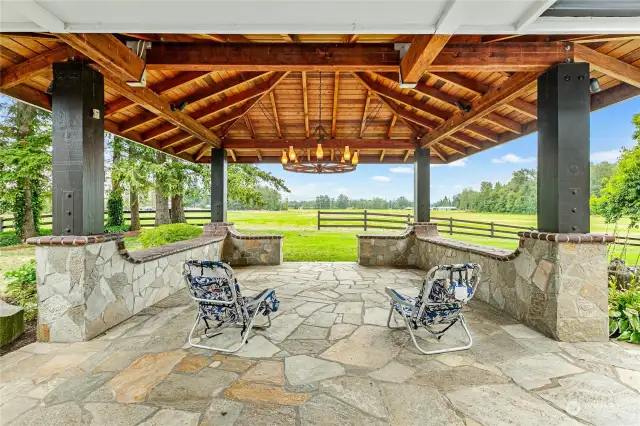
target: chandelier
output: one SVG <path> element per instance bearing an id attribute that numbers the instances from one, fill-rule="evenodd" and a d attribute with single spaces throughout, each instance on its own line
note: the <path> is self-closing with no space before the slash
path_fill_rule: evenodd
<path id="1" fill-rule="evenodd" d="M 343 150 L 335 149 L 331 151 L 330 159 L 326 159 L 322 145 L 328 133 L 322 124 L 322 72 L 320 72 L 319 109 L 318 125 L 314 130 L 311 136 L 314 138 L 317 137 L 317 143 L 314 160 L 310 152 L 312 148 L 300 148 L 297 153 L 292 144 L 289 148 L 288 152 L 283 149 L 282 153 L 281 162 L 284 170 L 299 173 L 322 174 L 330 174 L 345 173 L 355 171 L 359 160 L 359 155 L 358 151 L 351 153 L 349 146 L 345 146 Z"/>

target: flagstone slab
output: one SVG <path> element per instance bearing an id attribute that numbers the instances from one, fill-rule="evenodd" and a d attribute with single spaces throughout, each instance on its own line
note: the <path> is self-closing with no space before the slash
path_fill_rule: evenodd
<path id="1" fill-rule="evenodd" d="M 597 363 L 605 364 L 636 371 L 640 371 L 640 349 L 628 349 L 626 345 L 612 342 L 585 342 L 575 343 L 559 342 L 558 346 L 574 358 Z"/>
<path id="2" fill-rule="evenodd" d="M 336 307 L 334 311 L 335 313 L 352 314 L 361 314 L 362 309 L 363 305 L 363 302 L 339 302 Z"/>
<path id="3" fill-rule="evenodd" d="M 219 368 L 223 370 L 235 372 L 240 373 L 244 372 L 254 365 L 257 361 L 223 355 L 215 355 L 213 358 L 214 361 L 211 363 L 210 367 L 215 368 Z"/>
<path id="4" fill-rule="evenodd" d="M 351 324 L 337 324 L 332 326 L 330 331 L 329 340 L 338 340 L 343 338 L 351 334 L 358 326 Z"/>
<path id="5" fill-rule="evenodd" d="M 499 369 L 496 373 L 485 369 L 479 368 L 475 364 L 472 366 L 462 366 L 451 368 L 432 371 L 421 370 L 420 374 L 417 375 L 416 382 L 426 385 L 435 387 L 442 392 L 448 392 L 464 388 L 492 384 L 502 384 L 509 383 L 509 379 L 499 373 Z"/>
<path id="6" fill-rule="evenodd" d="M 376 380 L 390 382 L 401 383 L 409 379 L 413 376 L 413 370 L 410 368 L 404 365 L 394 361 L 393 361 L 388 364 L 380 369 L 369 373 L 369 376 Z"/>
<path id="7" fill-rule="evenodd" d="M 178 363 L 174 369 L 174 372 L 189 373 L 198 371 L 207 366 L 211 363 L 211 359 L 209 357 L 201 355 L 192 355 L 184 358 Z"/>
<path id="8" fill-rule="evenodd" d="M 79 365 L 84 361 L 94 355 L 97 352 L 81 352 L 79 353 L 74 353 L 57 355 L 52 359 L 44 364 L 35 372 L 33 377 L 34 383 L 39 383 L 47 379 L 52 376 Z"/>
<path id="9" fill-rule="evenodd" d="M 255 358 L 269 358 L 281 350 L 280 348 L 272 343 L 264 337 L 260 335 L 256 335 L 248 339 L 247 343 L 235 354 L 240 357 Z"/>
<path id="10" fill-rule="evenodd" d="M 579 423 L 563 413 L 553 408 L 541 400 L 512 384 L 501 384 L 499 385 L 489 385 L 467 388 L 447 393 L 447 397 L 454 407 L 479 423 L 500 426 L 505 425 L 528 426 L 551 425 L 579 425 Z"/>
<path id="11" fill-rule="evenodd" d="M 572 364 L 555 354 L 545 354 L 543 353 L 520 358 L 498 364 L 499 368 L 521 386 L 528 390 L 541 387 L 551 383 L 551 378 L 561 377 L 584 372 L 584 370 Z"/>
<path id="12" fill-rule="evenodd" d="M 540 396 L 555 406 L 580 419 L 596 425 L 635 425 L 640 424 L 640 395 L 611 379 L 599 374 L 589 372 L 580 375 L 564 378 L 558 380 L 559 387 L 538 391 Z"/>
<path id="13" fill-rule="evenodd" d="M 199 426 L 233 426 L 244 407 L 244 404 L 231 400 L 219 398 L 213 398 L 209 406 L 203 415 L 202 420 Z"/>
<path id="14" fill-rule="evenodd" d="M 13 426 L 85 426 L 90 424 L 90 417 L 86 412 L 85 414 L 76 402 L 72 402 L 50 406 L 40 406 L 23 414 L 10 424 Z"/>
<path id="15" fill-rule="evenodd" d="M 405 332 L 397 333 L 381 327 L 373 326 L 361 326 L 350 336 L 339 341 L 322 354 L 320 357 L 333 361 L 345 364 L 374 369 L 380 368 L 389 363 L 398 354 L 408 338 Z"/>
<path id="16" fill-rule="evenodd" d="M 266 405 L 248 404 L 237 420 L 234 426 L 272 426 L 276 424 L 279 426 L 296 426 L 296 417 L 295 408 L 288 406 Z"/>
<path id="17" fill-rule="evenodd" d="M 282 362 L 276 361 L 261 361 L 242 376 L 242 380 L 256 382 L 279 385 L 284 385 L 284 367 Z"/>
<path id="18" fill-rule="evenodd" d="M 364 324 L 368 324 L 380 326 L 386 326 L 389 313 L 389 308 L 374 307 L 370 307 L 365 309 L 364 320 L 363 319 Z"/>
<path id="19" fill-rule="evenodd" d="M 289 336 L 289 339 L 294 340 L 310 340 L 308 339 L 317 340 L 323 340 L 327 338 L 330 329 L 326 328 L 318 327 L 306 325 L 302 324 Z"/>
<path id="20" fill-rule="evenodd" d="M 334 377 L 340 376 L 345 374 L 345 370 L 343 366 L 337 363 L 323 360 L 304 355 L 298 355 L 285 358 L 285 374 L 288 382 L 294 386 L 315 382 Z"/>
<path id="21" fill-rule="evenodd" d="M 435 388 L 431 387 L 408 384 L 380 383 L 380 387 L 383 399 L 390 414 L 391 424 L 413 425 L 421 426 L 427 423 L 437 425 L 464 425 L 463 421 L 459 418 L 453 409 L 448 404 L 446 399 Z"/>
<path id="22" fill-rule="evenodd" d="M 39 404 L 39 400 L 32 398 L 28 398 L 23 396 L 19 396 L 15 398 L 8 402 L 4 402 L 0 407 L 0 424 L 5 425 L 11 421 Z"/>
<path id="23" fill-rule="evenodd" d="M 315 426 L 337 425 L 346 426 L 360 426 L 364 425 L 373 426 L 377 426 L 388 425 L 388 422 L 372 417 L 365 415 L 359 410 L 339 400 L 323 394 L 319 394 L 299 407 L 301 422 L 304 425 Z"/>
<path id="24" fill-rule="evenodd" d="M 326 340 L 295 340 L 289 339 L 279 345 L 291 355 L 317 355 L 321 353 L 331 346 L 330 342 Z"/>
<path id="25" fill-rule="evenodd" d="M 526 326 L 523 324 L 515 324 L 511 325 L 507 325 L 499 326 L 511 336 L 518 339 L 525 339 L 545 337 L 543 335 Z"/>
<path id="26" fill-rule="evenodd" d="M 301 316 L 305 317 L 309 316 L 314 312 L 323 307 L 327 305 L 327 303 L 309 302 L 308 302 L 294 309 Z"/>
<path id="27" fill-rule="evenodd" d="M 67 379 L 62 383 L 46 395 L 43 402 L 48 405 L 55 405 L 65 402 L 80 401 L 84 399 L 94 391 L 110 379 L 114 374 L 110 372 L 105 372 L 96 374 L 80 376 Z"/>
<path id="28" fill-rule="evenodd" d="M 284 405 L 299 405 L 311 397 L 309 393 L 294 393 L 285 391 L 282 387 L 260 383 L 245 381 L 236 381 L 223 393 L 228 398 L 239 400 L 244 402 L 261 403 L 268 403 Z"/>
<path id="29" fill-rule="evenodd" d="M 143 405 L 128 405 L 108 403 L 87 403 L 84 407 L 92 416 L 91 426 L 107 425 L 114 426 L 128 426 L 137 424 L 159 409 Z"/>
<path id="30" fill-rule="evenodd" d="M 198 426 L 200 417 L 200 413 L 179 410 L 163 409 L 154 414 L 150 419 L 139 424 L 138 426 Z"/>
<path id="31" fill-rule="evenodd" d="M 201 411 L 206 408 L 212 397 L 217 396 L 228 386 L 235 381 L 239 376 L 235 373 L 217 369 L 208 368 L 195 375 L 173 373 L 168 376 L 151 390 L 147 399 L 148 403 L 166 408 L 173 408 L 197 411 Z"/>
<path id="32" fill-rule="evenodd" d="M 154 386 L 164 379 L 171 371 L 185 356 L 187 352 L 181 351 L 175 351 L 156 354 L 148 354 L 139 358 L 128 367 L 108 382 L 109 386 L 115 391 L 116 397 L 116 401 L 122 403 L 133 403 L 142 401 Z"/>
<path id="33" fill-rule="evenodd" d="M 309 316 L 304 322 L 304 324 L 312 326 L 323 327 L 330 327 L 334 324 L 336 317 L 337 319 L 337 314 L 330 312 L 324 312 L 318 311 Z"/>
<path id="34" fill-rule="evenodd" d="M 385 418 L 388 416 L 378 385 L 373 380 L 365 378 L 344 376 L 337 378 L 329 379 L 320 383 L 319 390 L 366 413 L 376 417 Z"/>
<path id="35" fill-rule="evenodd" d="M 616 368 L 618 376 L 622 382 L 633 388 L 640 393 L 640 372 L 620 368 Z"/>
<path id="36" fill-rule="evenodd" d="M 270 340 L 277 343 L 285 340 L 306 318 L 302 317 L 295 313 L 291 313 L 289 314 L 284 314 L 279 316 L 272 321 L 272 327 L 271 327 L 263 332 Z"/>

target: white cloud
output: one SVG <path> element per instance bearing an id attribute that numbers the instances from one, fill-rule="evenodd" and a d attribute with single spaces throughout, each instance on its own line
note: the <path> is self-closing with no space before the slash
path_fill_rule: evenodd
<path id="1" fill-rule="evenodd" d="M 608 162 L 616 162 L 620 155 L 620 150 L 612 150 L 608 151 L 603 151 L 591 153 L 590 160 L 596 163 L 607 161 Z"/>
<path id="2" fill-rule="evenodd" d="M 391 179 L 389 177 L 385 176 L 374 176 L 373 175 L 372 180 L 380 182 L 389 182 Z"/>
<path id="3" fill-rule="evenodd" d="M 492 163 L 496 164 L 511 163 L 531 163 L 536 161 L 536 157 L 521 157 L 517 155 L 512 153 L 508 153 L 501 157 L 492 159 Z"/>
<path id="4" fill-rule="evenodd" d="M 413 172 L 413 168 L 411 167 L 394 167 L 389 169 L 390 172 L 393 173 L 412 174 Z"/>
<path id="5" fill-rule="evenodd" d="M 468 159 L 464 158 L 451 162 L 452 163 L 440 164 L 432 164 L 429 166 L 433 168 L 436 167 L 440 167 L 444 166 L 451 167 L 465 167 L 467 164 L 467 160 Z"/>
<path id="6" fill-rule="evenodd" d="M 349 192 L 348 188 L 344 187 L 337 187 L 339 188 L 335 188 L 335 192 L 339 194 L 345 194 L 345 195 Z"/>

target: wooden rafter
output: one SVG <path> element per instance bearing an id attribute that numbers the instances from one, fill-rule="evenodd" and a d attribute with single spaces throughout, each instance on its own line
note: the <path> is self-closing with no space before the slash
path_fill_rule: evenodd
<path id="1" fill-rule="evenodd" d="M 258 149 L 256 149 L 256 155 L 261 162 L 262 160 L 262 154 L 260 150 Z"/>
<path id="2" fill-rule="evenodd" d="M 374 155 L 360 153 L 359 160 L 359 164 L 398 164 L 403 162 L 404 155 L 387 155 L 381 163 L 377 154 L 372 154 Z M 250 155 L 243 155 L 239 153 L 236 153 L 236 164 L 256 164 L 260 163 L 267 164 L 279 164 L 281 153 L 277 156 L 273 155 L 268 156 L 264 155 L 261 162 L 256 156 Z M 434 155 L 431 159 L 431 164 L 444 164 L 446 163 Z M 207 164 L 211 161 L 210 156 L 204 156 L 197 162 L 203 164 Z M 413 151 L 409 151 L 409 156 L 406 157 L 408 161 Z"/>
<path id="3" fill-rule="evenodd" d="M 386 152 L 387 151 L 383 149 L 382 151 L 381 149 L 380 158 L 380 162 L 382 162 L 384 158 Z"/>
<path id="4" fill-rule="evenodd" d="M 65 61 L 73 54 L 73 50 L 66 46 L 62 46 L 57 48 L 36 56 L 26 61 L 15 65 L 3 70 L 0 77 L 0 87 L 7 89 L 13 87 L 26 81 L 32 77 L 44 71 L 49 70 L 54 62 L 60 62 Z"/>
<path id="5" fill-rule="evenodd" d="M 582 45 L 575 45 L 575 52 L 576 60 L 589 63 L 591 68 L 628 84 L 640 87 L 640 68 L 594 50 Z"/>
<path id="6" fill-rule="evenodd" d="M 407 150 L 404 156 L 402 161 L 403 163 L 406 162 L 411 153 L 411 151 L 409 150 Z"/>
<path id="7" fill-rule="evenodd" d="M 276 126 L 277 136 L 282 139 L 282 135 L 280 123 L 278 115 L 277 106 L 273 92 L 274 91 L 269 91 L 269 96 L 272 108 L 274 120 L 275 128 Z"/>
<path id="8" fill-rule="evenodd" d="M 431 152 L 435 153 L 437 157 L 439 157 L 442 161 L 446 163 L 447 161 L 447 157 L 445 153 L 439 148 L 439 144 L 434 144 L 430 146 L 430 148 Z"/>
<path id="9" fill-rule="evenodd" d="M 348 44 L 352 44 L 357 43 L 358 39 L 359 41 L 360 35 L 358 34 L 352 34 L 346 36 L 346 41 Z"/>
<path id="10" fill-rule="evenodd" d="M 415 140 L 397 139 L 325 139 L 323 143 L 323 148 L 330 149 L 343 149 L 346 144 L 353 150 L 361 149 L 359 150 L 401 149 L 414 149 L 418 146 Z M 317 139 L 225 139 L 222 146 L 227 149 L 237 149 L 241 150 L 252 149 L 286 149 L 292 144 L 301 149 L 313 149 L 317 143 Z"/>
<path id="11" fill-rule="evenodd" d="M 451 35 L 437 34 L 425 34 L 414 37 L 409 48 L 400 64 L 400 72 L 402 77 L 402 81 L 408 83 L 414 83 L 418 82 L 426 70 L 434 61 L 440 52 L 451 38 Z"/>
<path id="12" fill-rule="evenodd" d="M 211 149 L 211 147 L 207 145 L 204 145 L 198 152 L 194 157 L 196 162 L 202 158 L 206 153 L 210 153 Z"/>
<path id="13" fill-rule="evenodd" d="M 234 162 L 237 162 L 237 158 L 235 153 L 233 149 L 227 149 L 227 153 L 231 156 Z"/>
<path id="14" fill-rule="evenodd" d="M 397 116 L 395 115 L 393 115 L 391 119 L 387 133 L 387 137 L 391 137 L 397 120 Z"/>
<path id="15" fill-rule="evenodd" d="M 359 135 L 361 139 L 365 128 L 366 124 L 367 114 L 371 98 L 371 92 L 370 89 L 367 93 L 364 106 L 363 115 L 362 117 L 360 130 Z"/>
<path id="16" fill-rule="evenodd" d="M 249 116 L 245 114 L 244 118 L 246 126 L 249 132 L 252 139 L 253 139 L 256 137 L 254 129 Z"/>
<path id="17" fill-rule="evenodd" d="M 331 136 L 335 138 L 336 137 L 337 113 L 338 109 L 339 93 L 339 87 L 340 71 L 335 71 L 334 86 L 333 106 L 332 113 L 332 119 Z"/>
<path id="18" fill-rule="evenodd" d="M 535 72 L 529 72 L 515 75 L 506 82 L 499 86 L 493 87 L 483 96 L 475 100 L 471 105 L 471 109 L 469 112 L 459 111 L 455 113 L 453 117 L 422 138 L 421 146 L 430 146 L 437 142 L 448 137 L 467 126 L 477 119 L 483 118 L 505 103 L 517 97 L 524 91 L 530 90 L 531 85 L 535 84 L 539 73 Z"/>
<path id="19" fill-rule="evenodd" d="M 86 56 L 95 62 L 103 69 L 112 74 L 113 76 L 126 82 L 140 82 L 145 68 L 145 62 L 115 37 L 111 34 L 99 33 L 61 33 L 56 35 L 73 48 Z"/>
<path id="20" fill-rule="evenodd" d="M 184 72 L 179 74 L 173 78 L 167 79 L 150 86 L 151 90 L 159 94 L 162 94 L 198 79 L 210 73 L 206 72 L 192 71 L 194 72 Z M 136 104 L 127 98 L 122 97 L 105 105 L 105 116 L 109 116 L 119 112 L 127 108 L 135 105 Z"/>
<path id="21" fill-rule="evenodd" d="M 306 71 L 302 71 L 301 74 L 302 81 L 303 97 L 304 119 L 305 130 L 305 134 L 308 139 L 310 135 L 309 116 L 308 102 L 307 79 L 307 75 Z"/>

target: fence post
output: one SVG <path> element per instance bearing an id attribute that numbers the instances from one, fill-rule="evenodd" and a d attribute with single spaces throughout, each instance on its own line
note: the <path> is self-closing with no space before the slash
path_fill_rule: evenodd
<path id="1" fill-rule="evenodd" d="M 4 228 L 3 221 L 4 221 L 3 217 L 0 217 L 0 233 L 3 232 L 3 226 Z"/>
<path id="2" fill-rule="evenodd" d="M 449 219 L 449 234 L 452 235 L 453 233 L 453 219 L 451 216 Z"/>
<path id="3" fill-rule="evenodd" d="M 407 214 L 407 225 L 410 225 L 411 223 L 411 214 Z"/>
<path id="4" fill-rule="evenodd" d="M 317 229 L 320 230 L 320 210 L 318 210 L 317 215 Z"/>
<path id="5" fill-rule="evenodd" d="M 364 231 L 367 231 L 367 211 L 368 210 L 364 209 Z"/>
<path id="6" fill-rule="evenodd" d="M 495 237 L 494 232 L 494 222 L 491 222 L 490 225 L 490 235 L 491 233 L 490 237 L 493 238 Z"/>

